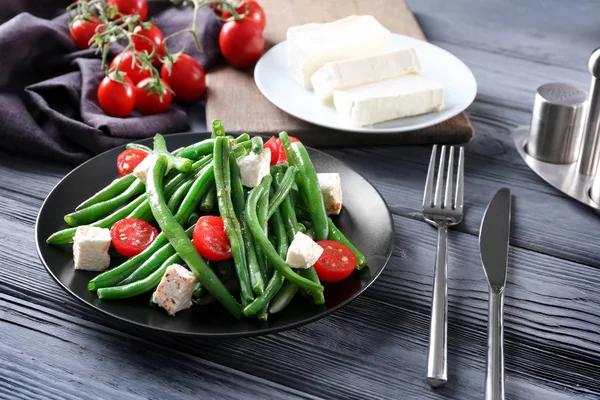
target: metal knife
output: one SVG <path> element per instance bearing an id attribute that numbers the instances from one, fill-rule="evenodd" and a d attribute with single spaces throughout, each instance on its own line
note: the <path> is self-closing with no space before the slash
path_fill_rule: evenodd
<path id="1" fill-rule="evenodd" d="M 511 191 L 507 187 L 498 191 L 486 208 L 481 226 L 479 239 L 481 259 L 489 285 L 488 339 L 487 350 L 486 383 L 485 400 L 504 400 L 504 365 L 503 342 L 503 312 L 504 294 L 507 272 L 511 211 Z"/>

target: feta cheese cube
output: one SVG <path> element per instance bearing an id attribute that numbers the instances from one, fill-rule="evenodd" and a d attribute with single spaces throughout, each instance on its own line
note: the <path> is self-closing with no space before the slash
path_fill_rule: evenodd
<path id="1" fill-rule="evenodd" d="M 81 270 L 98 271 L 103 271 L 107 269 L 110 263 L 110 257 L 107 253 L 111 243 L 110 229 L 88 226 L 79 226 L 76 231 L 74 238 L 73 250 L 74 254 L 74 263 L 75 269 Z"/>
<path id="2" fill-rule="evenodd" d="M 444 106 L 444 98 L 442 85 L 431 79 L 421 75 L 410 74 L 403 76 L 354 87 L 349 89 L 334 91 L 334 104 L 338 113 L 346 118 L 350 126 L 363 126 L 394 119 L 440 111 Z"/>
<path id="3" fill-rule="evenodd" d="M 413 73 L 418 73 L 421 68 L 416 52 L 413 48 L 406 48 L 372 55 L 338 61 L 328 62 L 312 76 L 311 81 L 316 95 L 322 102 L 331 102 L 333 95 L 333 91 L 339 89 L 345 89 L 364 84 Z"/>
<path id="4" fill-rule="evenodd" d="M 243 185 L 249 187 L 253 188 L 259 185 L 263 177 L 270 175 L 270 164 L 271 154 L 270 149 L 266 148 L 258 156 L 256 153 L 252 152 L 238 160 L 238 165 L 240 169 L 241 180 Z"/>
<path id="5" fill-rule="evenodd" d="M 341 180 L 338 173 L 318 173 L 317 177 L 324 201 L 325 208 L 329 216 L 330 215 L 339 215 L 342 208 L 342 197 Z"/>
<path id="6" fill-rule="evenodd" d="M 301 232 L 297 232 L 291 244 L 290 244 L 286 258 L 286 263 L 292 268 L 306 269 L 314 265 L 323 252 L 323 248 L 316 243 L 308 236 Z"/>
<path id="7" fill-rule="evenodd" d="M 350 16 L 339 20 L 324 24 L 312 23 L 289 28 L 287 32 L 288 54 L 288 68 L 293 79 L 306 89 L 312 89 L 311 76 L 327 62 L 352 58 L 358 55 L 365 56 L 380 53 L 389 49 L 392 34 L 372 16 Z"/>
<path id="8" fill-rule="evenodd" d="M 191 307 L 193 290 L 197 280 L 193 273 L 182 266 L 178 264 L 172 264 L 166 270 L 156 290 L 153 294 L 153 302 L 167 311 L 169 315 L 173 316 L 180 311 Z"/>
<path id="9" fill-rule="evenodd" d="M 150 168 L 152 164 L 156 157 L 154 154 L 149 154 L 142 162 L 135 167 L 132 174 L 145 183 L 147 177 L 150 173 Z"/>

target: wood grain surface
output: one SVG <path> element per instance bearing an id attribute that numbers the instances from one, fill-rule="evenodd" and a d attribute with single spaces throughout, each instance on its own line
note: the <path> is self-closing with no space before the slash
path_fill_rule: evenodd
<path id="1" fill-rule="evenodd" d="M 26 160 L 0 152 L 0 399 L 399 399 L 406 400 L 441 399 L 474 400 L 483 398 L 487 315 L 487 286 L 479 259 L 477 238 L 482 212 L 496 190 L 507 185 L 514 191 L 513 218 L 505 310 L 506 398 L 517 400 L 600 399 L 600 216 L 548 186 L 522 163 L 512 143 L 509 130 L 528 121 L 536 87 L 548 81 L 565 81 L 587 89 L 590 77 L 585 63 L 598 42 L 598 3 L 582 0 L 561 2 L 408 0 L 429 41 L 453 52 L 473 68 L 479 84 L 479 96 L 467 112 L 478 135 L 466 146 L 465 221 L 449 234 L 449 382 L 442 390 L 432 390 L 424 380 L 436 231 L 422 220 L 420 208 L 430 146 L 340 148 L 326 150 L 346 162 L 370 180 L 386 199 L 393 213 L 396 230 L 395 248 L 388 267 L 364 295 L 329 317 L 297 329 L 263 337 L 221 340 L 199 340 L 146 332 L 115 322 L 81 304 L 61 289 L 45 271 L 36 254 L 33 235 L 36 215 L 47 193 L 70 170 L 65 166 Z"/>
<path id="2" fill-rule="evenodd" d="M 226 129 L 233 132 L 248 132 L 266 135 L 277 133 L 284 127 L 291 134 L 300 138 L 309 145 L 323 147 L 335 147 L 343 143 L 345 146 L 438 143 L 460 143 L 469 141 L 474 133 L 467 116 L 463 113 L 447 121 L 431 127 L 413 132 L 370 134 L 361 134 L 331 130 L 313 125 L 291 116 L 270 103 L 259 91 L 254 81 L 253 69 L 241 70 L 223 65 L 207 74 L 208 85 L 206 113 L 207 122 L 217 118 L 227 121 Z M 285 39 L 287 29 L 292 26 L 313 22 L 328 22 L 351 15 L 373 15 L 390 31 L 424 40 L 425 36 L 404 0 L 358 0 L 350 2 L 343 0 L 289 0 L 284 2 L 275 0 L 264 0 L 260 2 L 265 11 L 268 23 L 265 32 L 266 50 Z"/>

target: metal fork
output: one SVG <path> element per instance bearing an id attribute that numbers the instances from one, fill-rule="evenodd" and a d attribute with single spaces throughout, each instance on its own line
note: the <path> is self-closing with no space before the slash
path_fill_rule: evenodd
<path id="1" fill-rule="evenodd" d="M 461 146 L 460 150 L 456 180 L 456 192 L 454 202 L 452 202 L 453 182 L 454 147 L 450 147 L 445 192 L 443 197 L 443 187 L 446 152 L 446 146 L 441 146 L 441 151 L 437 178 L 434 178 L 436 161 L 437 145 L 434 145 L 432 152 L 425 186 L 423 204 L 423 214 L 426 221 L 438 229 L 438 236 L 437 253 L 435 265 L 430 326 L 429 345 L 427 368 L 427 381 L 433 387 L 441 387 L 447 382 L 447 319 L 448 265 L 447 238 L 448 228 L 461 222 L 463 214 L 464 150 Z M 436 179 L 435 196 L 433 192 L 433 182 Z"/>

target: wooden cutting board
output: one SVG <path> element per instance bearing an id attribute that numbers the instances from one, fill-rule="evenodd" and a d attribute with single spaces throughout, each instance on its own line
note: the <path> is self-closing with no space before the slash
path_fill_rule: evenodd
<path id="1" fill-rule="evenodd" d="M 333 130 L 316 126 L 295 118 L 280 110 L 263 96 L 255 85 L 252 69 L 239 70 L 224 64 L 207 74 L 208 84 L 206 114 L 207 121 L 221 118 L 228 132 L 246 132 L 265 135 L 271 135 L 283 130 L 299 138 L 308 145 L 321 147 L 437 143 L 459 143 L 469 141 L 474 133 L 468 117 L 463 113 L 447 121 L 425 129 L 410 132 L 374 134 L 370 133 L 356 133 Z M 286 32 L 289 27 L 312 22 L 328 22 L 351 15 L 372 15 L 391 32 L 426 40 L 424 35 L 413 14 L 403 0 L 259 0 L 265 11 L 267 19 L 267 27 L 265 31 L 265 51 L 286 38 Z"/>

